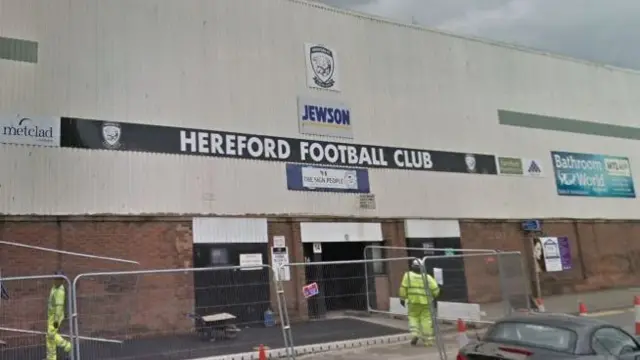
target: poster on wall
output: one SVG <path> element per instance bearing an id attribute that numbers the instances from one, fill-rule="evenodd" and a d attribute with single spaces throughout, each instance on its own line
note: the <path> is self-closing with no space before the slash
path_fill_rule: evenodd
<path id="1" fill-rule="evenodd" d="M 562 152 L 551 152 L 558 196 L 567 196 L 606 197 L 617 198 L 636 198 L 629 158 L 625 157 L 593 154 Z"/>
<path id="2" fill-rule="evenodd" d="M 279 279 L 283 281 L 289 281 L 291 278 L 290 271 L 290 267 L 288 266 L 289 262 L 289 258 L 288 249 L 286 246 L 280 247 L 275 247 L 275 246 L 271 248 L 272 258 L 272 265 L 274 269 L 278 272 Z"/>
<path id="3" fill-rule="evenodd" d="M 239 265 L 242 267 L 241 270 L 261 270 L 263 265 L 262 254 L 258 253 L 254 253 L 250 254 L 240 254 L 239 259 Z"/>
<path id="4" fill-rule="evenodd" d="M 415 149 L 396 147 L 289 138 L 275 136 L 194 129 L 133 123 L 107 122 L 96 120 L 72 118 L 62 118 L 61 146 L 67 148 L 93 149 L 216 157 L 224 158 L 343 167 L 373 168 L 477 174 L 497 174 L 495 156 L 485 154 Z"/>
<path id="5" fill-rule="evenodd" d="M 556 272 L 570 270 L 572 266 L 571 254 L 569 242 L 567 237 L 539 237 L 541 238 L 534 238 L 533 253 L 536 264 L 536 272 Z"/>

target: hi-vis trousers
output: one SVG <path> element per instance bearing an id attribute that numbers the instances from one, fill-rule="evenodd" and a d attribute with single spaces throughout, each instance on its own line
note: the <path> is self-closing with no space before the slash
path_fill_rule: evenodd
<path id="1" fill-rule="evenodd" d="M 59 333 L 59 329 L 55 327 L 53 321 L 49 321 L 48 324 L 46 339 L 46 351 L 47 355 L 46 360 L 57 360 L 57 348 L 59 347 L 63 349 L 67 354 L 70 353 L 72 347 L 71 343 L 62 337 Z"/>
<path id="2" fill-rule="evenodd" d="M 431 310 L 429 304 L 416 304 L 408 303 L 408 312 L 409 328 L 412 336 L 416 337 L 423 341 L 424 344 L 429 346 L 433 344 L 434 338 L 434 333 Z"/>

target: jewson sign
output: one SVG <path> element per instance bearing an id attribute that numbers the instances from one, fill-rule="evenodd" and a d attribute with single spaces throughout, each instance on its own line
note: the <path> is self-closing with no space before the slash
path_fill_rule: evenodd
<path id="1" fill-rule="evenodd" d="M 592 154 L 561 152 L 551 152 L 557 190 L 559 195 L 574 196 L 603 197 L 636 198 L 629 159 L 625 157 Z"/>
<path id="2" fill-rule="evenodd" d="M 321 167 L 293 164 L 287 164 L 287 186 L 289 190 L 306 191 L 340 192 L 349 193 L 369 193 L 370 189 L 368 171 L 364 169 Z"/>
<path id="3" fill-rule="evenodd" d="M 348 106 L 342 103 L 325 100 L 304 98 L 298 97 L 298 120 L 299 132 L 303 134 L 329 136 L 353 139 L 353 132 L 351 120 L 351 111 Z"/>

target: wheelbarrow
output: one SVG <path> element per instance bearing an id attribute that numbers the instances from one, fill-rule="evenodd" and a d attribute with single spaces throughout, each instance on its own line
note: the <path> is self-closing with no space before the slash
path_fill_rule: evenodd
<path id="1" fill-rule="evenodd" d="M 228 313 L 222 313 L 207 315 L 199 315 L 192 313 L 186 315 L 194 320 L 196 332 L 203 341 L 213 341 L 221 339 L 226 340 L 235 339 L 241 330 L 235 325 L 236 316 Z"/>

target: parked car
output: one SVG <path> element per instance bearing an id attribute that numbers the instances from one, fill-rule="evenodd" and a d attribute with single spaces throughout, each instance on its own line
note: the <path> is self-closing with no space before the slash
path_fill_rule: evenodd
<path id="1" fill-rule="evenodd" d="M 533 313 L 514 315 L 500 320 L 489 327 L 483 336 L 460 349 L 456 360 L 558 360 L 563 359 L 598 360 L 603 359 L 640 360 L 640 343 L 637 338 L 619 327 L 596 318 L 576 316 L 564 314 Z"/>

